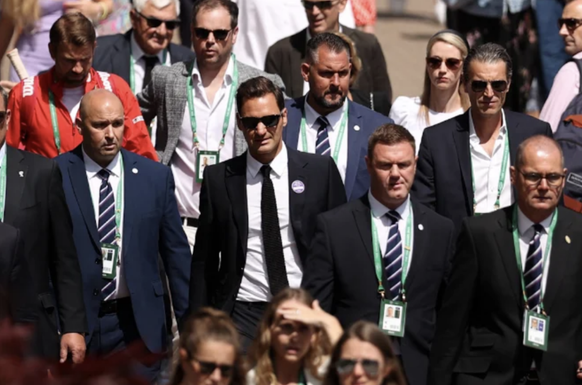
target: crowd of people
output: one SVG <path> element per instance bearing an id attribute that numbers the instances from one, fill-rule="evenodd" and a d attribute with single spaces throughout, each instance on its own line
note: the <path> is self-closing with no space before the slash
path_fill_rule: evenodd
<path id="1" fill-rule="evenodd" d="M 569 185 L 581 185 L 582 177 L 567 169 L 560 135 L 576 121 L 579 83 L 572 81 L 582 47 L 582 0 L 569 1 L 558 21 L 568 54 L 575 58 L 559 71 L 540 120 L 515 109 L 527 72 L 515 71 L 519 54 L 497 43 L 504 30 L 489 31 L 478 45 L 467 28 L 441 30 L 427 41 L 424 85 L 419 97 L 393 97 L 384 54 L 372 30 L 373 16 L 352 29 L 339 23 L 347 0 L 302 0 L 309 26 L 262 49 L 265 57 L 261 69 L 241 61 L 234 48 L 246 37 L 239 29 L 239 4 L 230 0 L 195 0 L 185 20 L 177 0 L 134 0 L 128 15 L 133 27 L 127 32 L 100 36 L 95 27 L 114 7 L 112 0 L 79 1 L 85 12 L 61 12 L 47 30 L 46 54 L 33 50 L 23 60 L 38 65 L 38 70 L 0 92 L 0 319 L 31 327 L 26 349 L 17 348 L 0 329 L 0 384 L 59 383 L 133 383 L 118 372 L 139 376 L 147 384 L 198 385 L 476 385 L 573 385 L 582 378 L 582 310 L 576 301 L 582 289 L 582 216 L 562 201 Z M 31 355 L 42 361 L 16 377 L 4 363 Z M 191 48 L 171 43 L 175 29 L 189 25 Z M 530 16 L 510 7 L 510 32 Z M 471 16 L 471 29 L 484 25 L 484 17 Z M 369 8 L 358 1 L 359 17 Z"/>

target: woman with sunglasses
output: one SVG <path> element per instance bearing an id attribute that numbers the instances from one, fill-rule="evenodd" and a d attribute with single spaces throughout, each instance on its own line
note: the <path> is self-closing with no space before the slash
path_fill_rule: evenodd
<path id="1" fill-rule="evenodd" d="M 336 318 L 324 312 L 306 291 L 302 289 L 287 288 L 283 290 L 273 298 L 266 310 L 259 328 L 259 332 L 251 349 L 250 358 L 250 363 L 253 368 L 247 375 L 247 384 L 252 385 L 276 385 L 281 384 L 320 385 L 327 366 L 328 358 L 333 344 L 341 335 L 342 329 Z"/>
<path id="2" fill-rule="evenodd" d="M 330 366 L 324 381 L 323 385 L 351 385 L 355 383 L 359 385 L 405 385 L 406 382 L 402 373 L 399 362 L 393 352 L 389 337 L 382 332 L 376 325 L 365 321 L 358 321 L 345 332 L 336 345 L 331 356 Z"/>
<path id="3" fill-rule="evenodd" d="M 423 91 L 420 97 L 398 97 L 393 104 L 389 115 L 395 123 L 403 126 L 408 129 L 415 138 L 417 154 L 424 129 L 461 114 L 470 107 L 470 102 L 462 86 L 462 72 L 463 62 L 467 55 L 469 50 L 466 40 L 454 30 L 443 30 L 432 36 L 427 44 L 425 77 Z"/>
<path id="4" fill-rule="evenodd" d="M 209 308 L 203 308 L 187 320 L 181 333 L 179 347 L 177 353 L 176 366 L 171 385 L 245 385 L 245 379 L 239 343 L 239 335 L 230 317 L 224 312 Z"/>

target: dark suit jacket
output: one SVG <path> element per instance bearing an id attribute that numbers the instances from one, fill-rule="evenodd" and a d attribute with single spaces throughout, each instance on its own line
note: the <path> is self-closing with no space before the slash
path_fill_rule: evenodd
<path id="1" fill-rule="evenodd" d="M 30 271 L 25 259 L 22 241 L 19 230 L 9 225 L 0 222 L 0 320 L 9 319 L 13 322 L 24 324 L 31 324 L 37 321 L 38 318 L 36 300 L 36 296 L 32 282 Z"/>
<path id="2" fill-rule="evenodd" d="M 348 108 L 348 121 L 347 130 L 348 150 L 347 167 L 345 179 L 345 185 L 346 195 L 349 201 L 359 198 L 367 191 L 370 183 L 370 179 L 365 162 L 365 157 L 367 153 L 369 136 L 380 126 L 387 123 L 394 123 L 391 119 L 376 112 L 370 110 L 356 103 L 349 101 Z M 286 100 L 286 106 L 288 113 L 288 120 L 287 125 L 283 132 L 283 139 L 286 145 L 293 149 L 297 149 L 299 141 L 301 122 L 304 110 L 305 97 L 300 97 L 294 100 Z"/>
<path id="3" fill-rule="evenodd" d="M 93 68 L 98 71 L 103 71 L 116 74 L 122 78 L 130 85 L 130 67 L 131 35 L 134 30 L 131 29 L 124 34 L 118 34 L 99 37 L 98 39 L 93 61 Z M 170 56 L 170 60 L 172 64 L 183 61 L 194 60 L 194 53 L 186 47 L 170 43 L 168 49 Z M 134 92 L 139 92 L 139 89 Z"/>
<path id="4" fill-rule="evenodd" d="M 304 81 L 301 74 L 301 66 L 305 58 L 307 39 L 307 28 L 295 34 L 279 41 L 269 48 L 266 59 L 265 71 L 269 73 L 278 74 L 282 79 L 285 85 L 287 95 L 293 98 L 297 98 L 303 95 Z M 341 31 L 354 41 L 358 54 L 362 62 L 362 68 L 353 88 L 357 89 L 368 94 L 374 91 L 383 91 L 388 93 L 388 99 L 392 101 L 392 91 L 385 58 L 381 47 L 377 39 L 374 35 L 343 26 Z"/>
<path id="5" fill-rule="evenodd" d="M 124 164 L 124 214 L 121 262 L 124 268 L 125 277 L 130 294 L 135 319 L 141 338 L 151 352 L 160 352 L 166 348 L 165 318 L 163 296 L 164 292 L 159 270 L 158 252 L 163 260 L 170 286 L 176 318 L 180 321 L 188 306 L 188 285 L 191 256 L 186 236 L 183 230 L 174 193 L 174 180 L 168 167 L 122 149 Z M 101 251 L 96 222 L 81 146 L 56 158 L 63 174 L 63 184 L 74 225 L 74 234 L 83 280 L 83 293 L 87 310 L 89 330 L 88 343 L 97 323 L 99 307 L 102 300 L 101 290 L 104 285 L 102 277 Z"/>
<path id="6" fill-rule="evenodd" d="M 371 226 L 371 212 L 367 194 L 359 199 L 319 216 L 314 240 L 306 262 L 302 286 L 318 299 L 323 309 L 336 316 L 344 328 L 361 319 L 379 324 L 380 297 L 374 263 Z M 406 295 L 408 303 L 405 336 L 401 341 L 400 348 L 408 383 L 412 385 L 425 385 L 427 376 L 429 353 L 434 331 L 437 302 L 448 273 L 454 238 L 454 229 L 451 221 L 412 200 L 414 224 L 413 252 L 409 273 L 405 283 Z"/>
<path id="7" fill-rule="evenodd" d="M 469 110 L 465 113 L 429 128 L 424 131 L 419 151 L 416 176 L 412 189 L 412 193 L 418 201 L 433 209 L 438 213 L 452 220 L 458 232 L 463 218 L 473 215 L 473 196 L 471 162 L 469 138 Z M 510 153 L 510 164 L 514 165 L 518 146 L 527 138 L 537 135 L 553 136 L 549 124 L 526 115 L 505 110 L 505 117 L 508 130 Z"/>
<path id="8" fill-rule="evenodd" d="M 492 213 L 464 220 L 455 255 L 449 284 L 438 317 L 437 328 L 431 353 L 429 384 L 486 385 L 514 385 L 528 372 L 534 358 L 542 385 L 567 385 L 576 383 L 575 376 L 578 361 L 582 356 L 582 309 L 579 298 L 582 291 L 582 216 L 564 208 L 558 208 L 558 220 L 553 236 L 547 285 L 543 300 L 544 306 L 550 318 L 549 326 L 548 351 L 544 352 L 524 347 L 522 330 L 525 305 L 520 282 L 520 272 L 517 265 L 512 235 L 512 206 Z"/>
<path id="9" fill-rule="evenodd" d="M 38 155 L 18 150 L 6 145 L 7 167 L 6 198 L 4 222 L 20 230 L 25 256 L 32 275 L 32 283 L 37 295 L 37 308 L 39 319 L 36 329 L 34 348 L 38 354 L 51 358 L 58 358 L 60 347 L 57 329 L 62 333 L 86 333 L 86 317 L 81 290 L 82 286 L 80 270 L 72 234 L 72 224 L 62 187 L 62 175 L 55 161 Z M 52 293 L 56 293 L 56 302 Z"/>
<path id="10" fill-rule="evenodd" d="M 246 153 L 214 166 L 210 166 L 205 169 L 200 198 L 200 222 L 194 248 L 190 286 L 190 310 L 194 311 L 202 306 L 209 305 L 230 313 L 234 304 L 241 282 L 246 261 L 248 232 L 248 212 L 246 188 Z M 306 189 L 301 194 L 289 189 L 290 220 L 300 258 L 304 262 L 313 237 L 316 215 L 345 203 L 346 199 L 339 173 L 332 158 L 299 152 L 288 148 L 288 176 L 290 185 L 294 181 L 302 181 Z"/>

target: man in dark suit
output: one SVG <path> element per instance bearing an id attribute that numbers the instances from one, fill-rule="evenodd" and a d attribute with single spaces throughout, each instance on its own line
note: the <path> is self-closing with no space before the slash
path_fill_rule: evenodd
<path id="1" fill-rule="evenodd" d="M 163 297 L 164 292 L 158 262 L 158 253 L 162 258 L 169 282 L 176 319 L 181 320 L 187 309 L 189 271 L 191 256 L 186 237 L 181 225 L 174 193 L 174 181 L 168 167 L 121 149 L 124 126 L 124 115 L 121 101 L 112 93 L 105 90 L 95 90 L 84 96 L 80 108 L 80 118 L 76 120 L 83 136 L 83 143 L 74 150 L 57 157 L 63 176 L 63 183 L 74 226 L 74 233 L 83 281 L 83 293 L 88 316 L 88 352 L 95 354 L 106 354 L 119 350 L 136 341 L 142 341 L 151 353 L 161 353 L 167 345 L 166 321 Z M 150 364 L 136 363 L 137 372 L 154 384 L 160 369 L 160 362 Z"/>
<path id="2" fill-rule="evenodd" d="M 9 225 L 0 222 L 0 320 L 9 319 L 15 323 L 32 325 L 38 320 L 36 302 L 34 289 L 32 285 L 32 278 L 24 255 L 24 251 L 22 241 L 19 230 Z"/>
<path id="3" fill-rule="evenodd" d="M 302 286 L 318 299 L 323 309 L 336 316 L 345 329 L 360 319 L 383 325 L 385 320 L 381 318 L 381 309 L 385 304 L 383 298 L 394 301 L 383 316 L 389 317 L 399 313 L 398 319 L 405 319 L 404 338 L 392 337 L 395 353 L 401 357 L 409 385 L 426 385 L 430 346 L 434 332 L 436 311 L 442 288 L 447 277 L 454 239 L 454 230 L 452 222 L 409 198 L 409 190 L 413 182 L 416 165 L 414 137 L 403 127 L 391 124 L 379 126 L 370 138 L 366 162 L 371 179 L 370 190 L 359 199 L 319 216 L 314 240 L 306 262 Z M 406 303 L 406 308 L 399 307 L 398 302 Z"/>
<path id="4" fill-rule="evenodd" d="M 546 123 L 526 115 L 502 110 L 511 83 L 512 67 L 511 58 L 503 47 L 496 44 L 488 43 L 471 50 L 464 62 L 465 89 L 471 101 L 471 107 L 466 113 L 434 126 L 423 132 L 418 159 L 418 169 L 412 193 L 418 200 L 454 222 L 458 231 L 463 218 L 479 213 L 490 212 L 510 205 L 515 201 L 509 180 L 509 167 L 514 164 L 517 147 L 526 139 L 535 135 L 552 136 L 551 127 Z"/>
<path id="5" fill-rule="evenodd" d="M 575 374 L 578 362 L 582 354 L 582 309 L 579 305 L 579 294 L 582 290 L 582 258 L 582 215 L 561 207 L 557 208 L 564 185 L 565 170 L 561 149 L 553 139 L 540 135 L 525 140 L 518 148 L 515 165 L 511 167 L 511 180 L 516 192 L 516 204 L 489 214 L 464 220 L 458 242 L 450 279 L 437 320 L 437 328 L 430 359 L 429 384 L 492 385 L 518 384 L 567 385 L 576 383 Z"/>
<path id="6" fill-rule="evenodd" d="M 158 1 L 155 3 L 151 0 L 133 0 L 133 8 L 130 12 L 130 17 L 133 28 L 124 34 L 117 34 L 98 38 L 93 63 L 93 67 L 97 70 L 116 74 L 124 79 L 131 87 L 134 94 L 139 93 L 151 80 L 151 71 L 158 64 L 169 66 L 175 63 L 194 59 L 194 54 L 188 48 L 171 43 L 175 28 L 179 27 L 179 1 L 171 0 Z"/>
<path id="7" fill-rule="evenodd" d="M 0 221 L 19 229 L 23 245 L 23 252 L 32 277 L 30 284 L 35 291 L 36 302 L 34 311 L 38 313 L 38 320 L 33 338 L 33 352 L 48 359 L 59 359 L 63 363 L 71 353 L 73 362 L 80 363 L 85 359 L 85 343 L 83 335 L 86 331 L 86 322 L 85 309 L 80 291 L 82 287 L 80 270 L 72 235 L 73 229 L 62 187 L 62 177 L 58 167 L 54 161 L 38 155 L 22 151 L 7 145 L 5 139 L 11 111 L 6 109 L 8 95 L 0 88 L 0 178 L 5 180 L 5 191 L 0 191 L 0 195 L 5 195 L 4 206 L 0 208 Z"/>
<path id="8" fill-rule="evenodd" d="M 241 334 L 245 348 L 255 337 L 256 329 L 267 303 L 282 289 L 288 286 L 299 287 L 302 278 L 304 261 L 311 243 L 316 215 L 345 203 L 346 199 L 338 170 L 331 158 L 302 153 L 286 147 L 282 140 L 283 129 L 288 120 L 282 91 L 265 77 L 257 77 L 242 83 L 237 93 L 238 127 L 243 133 L 248 145 L 248 151 L 237 157 L 205 169 L 200 198 L 200 223 L 194 248 L 190 286 L 190 310 L 194 311 L 202 306 L 209 305 L 225 311 L 231 315 Z"/>
<path id="9" fill-rule="evenodd" d="M 302 77 L 301 66 L 306 57 L 306 48 L 308 40 L 318 34 L 326 32 L 341 32 L 348 36 L 354 43 L 362 63 L 362 71 L 353 87 L 367 94 L 376 91 L 388 92 L 388 100 L 392 101 L 392 91 L 385 58 L 379 43 L 374 35 L 339 25 L 339 15 L 345 8 L 347 0 L 330 1 L 324 0 L 303 0 L 309 25 L 307 28 L 289 37 L 282 39 L 269 48 L 265 65 L 265 71 L 270 73 L 277 74 L 282 78 L 286 88 L 286 93 L 293 98 L 297 98 L 305 94 L 309 88 Z"/>
<path id="10" fill-rule="evenodd" d="M 347 197 L 349 201 L 360 198 L 367 190 L 370 182 L 364 159 L 367 149 L 368 138 L 378 126 L 387 123 L 393 123 L 391 119 L 348 100 L 347 99 L 351 67 L 348 45 L 342 38 L 330 33 L 323 33 L 308 41 L 306 61 L 300 66 L 304 79 L 310 83 L 310 90 L 306 97 L 300 97 L 294 100 L 286 100 L 288 115 L 288 127 L 283 133 L 283 139 L 288 147 L 306 152 L 320 154 L 333 157 L 337 165 L 344 182 Z"/>

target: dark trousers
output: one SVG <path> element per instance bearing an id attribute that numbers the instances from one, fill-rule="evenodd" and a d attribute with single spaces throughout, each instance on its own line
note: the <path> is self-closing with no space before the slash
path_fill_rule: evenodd
<path id="1" fill-rule="evenodd" d="M 244 353 L 246 354 L 257 335 L 259 325 L 268 303 L 264 302 L 244 302 L 236 301 L 232 311 L 231 316 L 240 335 L 241 339 L 241 345 Z"/>
<path id="2" fill-rule="evenodd" d="M 87 348 L 88 354 L 100 356 L 108 355 L 125 349 L 133 343 L 139 343 L 141 339 L 135 320 L 133 313 L 133 309 L 129 298 L 117 300 L 118 305 L 116 311 L 109 311 L 105 314 L 100 311 L 98 322 L 91 336 L 90 342 Z M 145 379 L 151 384 L 155 383 L 160 371 L 161 365 L 160 360 L 151 365 L 147 365 L 136 359 L 134 366 L 135 373 Z"/>

